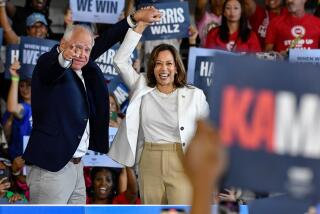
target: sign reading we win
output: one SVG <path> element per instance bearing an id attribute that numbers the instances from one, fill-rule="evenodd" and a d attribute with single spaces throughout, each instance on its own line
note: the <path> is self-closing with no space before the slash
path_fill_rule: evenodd
<path id="1" fill-rule="evenodd" d="M 125 3 L 125 0 L 70 0 L 69 2 L 73 17 L 73 21 L 87 22 L 98 23 L 110 23 L 112 24 L 117 22 L 118 21 L 122 11 L 123 11 Z"/>

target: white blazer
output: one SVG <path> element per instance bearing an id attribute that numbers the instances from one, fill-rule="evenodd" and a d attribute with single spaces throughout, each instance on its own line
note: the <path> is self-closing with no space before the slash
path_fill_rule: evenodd
<path id="1" fill-rule="evenodd" d="M 156 88 L 147 87 L 147 83 L 145 74 L 138 74 L 133 68 L 129 61 L 131 53 L 133 52 L 141 37 L 141 35 L 129 29 L 124 40 L 114 58 L 114 64 L 121 77 L 129 88 L 131 95 L 125 118 L 122 122 L 114 139 L 108 155 L 117 162 L 130 167 L 140 160 L 140 156 L 143 148 L 144 139 L 140 122 L 140 109 L 142 97 Z M 198 119 L 207 117 L 209 113 L 209 107 L 204 94 L 202 90 L 192 86 L 177 89 L 178 95 L 178 119 L 181 141 L 184 152 L 196 129 L 196 122 Z"/>

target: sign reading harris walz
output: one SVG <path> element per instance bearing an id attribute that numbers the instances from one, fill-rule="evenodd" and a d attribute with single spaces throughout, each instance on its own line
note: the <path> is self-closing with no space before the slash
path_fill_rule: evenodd
<path id="1" fill-rule="evenodd" d="M 117 22 L 118 21 L 125 4 L 125 0 L 70 0 L 69 2 L 72 13 L 73 19 L 73 21 L 91 22 L 96 23 L 110 23 L 112 24 Z"/>
<path id="2" fill-rule="evenodd" d="M 211 86 L 209 100 L 211 112 L 210 118 L 219 129 L 222 143 L 229 148 L 230 162 L 225 181 L 225 186 L 237 186 L 263 192 L 286 192 L 293 196 L 300 198 L 313 197 L 319 197 L 320 191 L 320 88 L 319 80 L 320 76 L 319 67 L 309 64 L 292 64 L 285 62 L 275 62 L 259 60 L 252 57 L 217 55 L 215 62 L 214 84 Z"/>
<path id="3" fill-rule="evenodd" d="M 189 7 L 188 2 L 174 2 L 170 3 L 157 3 L 153 5 L 162 13 L 161 21 L 154 23 L 147 28 L 143 34 L 143 40 L 154 40 L 175 39 L 188 37 L 188 29 L 190 24 Z M 138 6 L 140 7 L 144 5 L 143 4 Z"/>
<path id="4" fill-rule="evenodd" d="M 214 77 L 214 71 L 215 55 L 217 54 L 238 55 L 234 53 L 221 50 L 212 49 L 198 48 L 192 47 L 189 51 L 188 66 L 188 70 L 187 75 L 188 83 L 196 86 L 200 88 L 204 91 L 205 95 L 207 96 L 209 95 L 209 91 L 213 83 Z"/>
<path id="5" fill-rule="evenodd" d="M 113 65 L 113 61 L 114 57 L 120 46 L 119 42 L 110 48 L 97 58 L 95 61 L 100 68 L 106 80 L 111 80 L 120 74 L 118 74 L 118 73 Z M 131 54 L 129 63 L 131 64 L 138 58 L 137 51 L 138 50 L 133 50 L 135 51 Z"/>
<path id="6" fill-rule="evenodd" d="M 19 58 L 21 66 L 20 71 L 21 78 L 30 78 L 32 77 L 32 73 L 34 68 L 37 63 L 38 58 L 44 53 L 50 51 L 52 47 L 58 43 L 58 42 L 53 40 L 41 39 L 29 37 L 21 37 L 21 40 L 19 48 Z"/>
<path id="7" fill-rule="evenodd" d="M 95 61 L 100 68 L 108 85 L 109 92 L 114 94 L 120 107 L 122 112 L 125 112 L 126 109 L 129 101 L 129 90 L 125 84 L 120 77 L 118 73 L 113 65 L 113 61 L 114 57 L 120 46 L 120 44 L 118 43 L 112 47 L 105 52 L 95 60 Z M 131 56 L 129 63 L 133 63 L 138 57 L 137 55 L 137 51 L 135 50 Z"/>

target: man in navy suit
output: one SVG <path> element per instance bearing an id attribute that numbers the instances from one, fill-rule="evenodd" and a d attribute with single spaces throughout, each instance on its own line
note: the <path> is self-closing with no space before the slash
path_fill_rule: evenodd
<path id="1" fill-rule="evenodd" d="M 76 25 L 66 30 L 59 46 L 54 47 L 51 51 L 42 55 L 39 59 L 33 73 L 32 82 L 32 96 L 33 128 L 27 148 L 23 156 L 27 163 L 32 164 L 27 180 L 30 190 L 30 203 L 59 204 L 85 204 L 86 200 L 85 186 L 81 158 L 86 153 L 88 149 L 103 153 L 108 153 L 108 135 L 109 113 L 108 93 L 106 89 L 102 72 L 94 61 L 97 58 L 113 45 L 123 39 L 129 27 L 134 27 L 134 22 L 138 21 L 151 22 L 159 21 L 161 14 L 154 8 L 144 8 L 116 24 L 110 29 L 95 40 L 90 28 L 80 25 Z"/>

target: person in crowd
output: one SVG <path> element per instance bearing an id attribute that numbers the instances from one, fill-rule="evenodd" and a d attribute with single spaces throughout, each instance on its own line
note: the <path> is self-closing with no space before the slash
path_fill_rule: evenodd
<path id="1" fill-rule="evenodd" d="M 257 52 L 261 51 L 260 45 L 258 39 L 256 35 L 248 26 L 248 22 L 246 17 L 244 8 L 244 4 L 242 0 L 226 0 L 223 5 L 223 9 L 222 22 L 220 27 L 212 29 L 208 34 L 205 45 L 206 48 L 212 48 L 226 50 L 232 52 Z"/>
<path id="2" fill-rule="evenodd" d="M 72 13 L 71 9 L 68 4 L 65 8 L 63 12 L 64 16 L 63 17 L 63 22 L 64 20 L 63 24 L 64 30 L 69 27 L 73 25 L 74 23 L 72 19 Z M 49 39 L 56 40 L 61 40 L 62 36 L 63 38 L 63 33 L 55 33 L 51 32 L 49 36 Z"/>
<path id="3" fill-rule="evenodd" d="M 33 13 L 27 17 L 23 22 L 25 22 L 26 26 L 26 31 L 27 35 L 32 37 L 39 38 L 43 39 L 48 37 L 48 24 L 46 20 L 44 15 L 40 13 Z M 12 28 L 7 17 L 5 7 L 4 7 L 0 5 L 0 24 L 3 29 L 4 35 L 4 39 L 7 45 L 8 44 L 20 44 L 20 36 L 18 36 Z"/>
<path id="4" fill-rule="evenodd" d="M 59 45 L 54 47 L 48 52 L 40 56 L 32 75 L 32 97 L 33 127 L 27 148 L 22 158 L 32 166 L 26 180 L 30 189 L 30 203 L 61 204 L 84 204 L 86 200 L 85 187 L 81 157 L 86 154 L 88 149 L 102 153 L 108 152 L 108 132 L 109 110 L 108 96 L 102 72 L 94 61 L 102 54 L 125 36 L 127 29 L 134 26 L 134 22 L 141 21 L 151 23 L 160 20 L 161 13 L 153 7 L 149 7 L 137 11 L 132 15 L 121 21 L 95 39 L 91 29 L 83 25 L 75 25 L 67 29 Z"/>
<path id="5" fill-rule="evenodd" d="M 118 189 L 117 184 L 116 172 L 115 172 L 109 168 L 99 167 L 94 167 L 91 171 L 91 175 L 93 194 L 91 204 L 140 204 L 140 201 L 138 197 L 138 190 L 136 178 L 133 169 L 126 167 L 121 171 L 125 171 L 126 177 L 126 181 L 127 183 L 125 191 L 118 194 L 116 189 Z"/>
<path id="6" fill-rule="evenodd" d="M 11 181 L 10 176 L 11 172 L 10 168 L 11 166 L 11 162 L 7 159 L 0 157 L 0 173 L 1 171 L 0 180 L 0 204 L 13 204 L 11 203 L 18 204 L 23 204 L 27 203 L 27 200 L 24 195 L 10 191 L 11 189 Z M 1 154 L 0 154 L 1 157 L 3 155 Z"/>
<path id="7" fill-rule="evenodd" d="M 207 8 L 208 0 L 198 0 L 196 1 L 195 14 L 195 18 L 197 29 L 199 33 L 200 41 L 200 46 L 204 47 L 208 32 L 213 28 L 220 26 L 221 23 L 222 11 L 224 0 L 210 0 L 210 9 L 208 12 L 206 8 Z"/>
<path id="8" fill-rule="evenodd" d="M 179 53 L 180 53 L 181 58 L 186 69 L 187 67 L 188 69 L 188 63 L 189 57 L 190 47 L 197 47 L 199 46 L 198 37 L 198 31 L 196 27 L 191 25 L 190 27 L 189 25 L 189 37 L 187 38 L 182 39 L 182 40 Z"/>
<path id="9" fill-rule="evenodd" d="M 52 22 L 49 18 L 49 8 L 51 0 L 25 0 L 25 6 L 22 6 L 24 7 L 14 5 L 11 0 L 0 0 L 0 5 L 1 7 L 5 7 L 7 13 L 9 17 L 12 21 L 12 28 L 15 33 L 19 36 L 21 36 L 28 35 L 27 31 L 28 27 L 25 22 L 28 16 L 29 16 L 33 13 L 38 13 L 42 14 L 45 18 L 46 21 L 49 34 L 51 33 L 51 31 L 50 26 Z"/>
<path id="10" fill-rule="evenodd" d="M 278 52 L 283 55 L 287 55 L 289 49 L 295 48 L 302 49 L 315 49 L 319 48 L 320 36 L 320 19 L 310 14 L 306 14 L 304 7 L 306 0 L 286 0 L 287 7 L 288 13 L 278 17 L 272 20 L 269 25 L 267 30 L 265 51 L 274 51 Z"/>
<path id="11" fill-rule="evenodd" d="M 227 158 L 224 149 L 220 143 L 219 138 L 218 131 L 213 128 L 208 122 L 204 121 L 198 121 L 196 133 L 187 149 L 184 160 L 184 167 L 186 172 L 190 179 L 193 189 L 192 205 L 191 209 L 190 214 L 207 214 L 211 213 L 212 192 L 217 190 L 220 177 L 222 176 L 225 169 Z"/>
<path id="12" fill-rule="evenodd" d="M 109 94 L 109 102 L 110 108 L 109 106 L 110 111 L 110 114 L 109 127 L 113 127 L 118 128 L 120 126 L 122 119 L 123 115 L 120 110 L 120 107 L 114 94 Z"/>
<path id="13" fill-rule="evenodd" d="M 69 5 L 65 8 L 64 13 L 64 27 L 65 29 L 73 24 L 72 16 L 72 12 L 70 7 L 69 6 Z"/>
<path id="14" fill-rule="evenodd" d="M 253 31 L 255 32 L 259 39 L 262 49 L 264 49 L 266 33 L 269 23 L 276 17 L 288 13 L 287 9 L 285 8 L 283 4 L 283 0 L 265 0 L 265 8 L 261 7 L 260 5 L 256 3 L 256 0 L 245 0 L 245 4 L 246 14 L 248 16 L 250 25 Z"/>
<path id="15" fill-rule="evenodd" d="M 14 118 L 12 124 L 10 141 L 9 142 L 9 154 L 11 161 L 18 157 L 22 155 L 23 151 L 23 136 L 30 136 L 32 128 L 32 122 L 31 99 L 31 79 L 24 79 L 20 80 L 19 70 L 21 66 L 19 61 L 15 61 L 10 67 L 9 71 L 11 75 L 11 84 L 8 95 L 7 104 L 7 111 L 12 114 Z"/>
<path id="16" fill-rule="evenodd" d="M 209 108 L 203 91 L 186 83 L 186 73 L 180 57 L 177 51 L 172 45 L 162 44 L 154 48 L 151 54 L 146 74 L 138 74 L 133 68 L 129 61 L 130 56 L 138 43 L 147 24 L 140 21 L 134 30 L 129 29 L 125 38 L 114 58 L 114 64 L 121 77 L 131 91 L 132 97 L 128 107 L 126 116 L 122 123 L 115 137 L 108 155 L 115 160 L 120 163 L 127 166 L 133 166 L 137 161 L 139 170 L 138 178 L 139 182 L 140 195 L 144 204 L 187 204 L 191 202 L 191 195 L 192 189 L 188 179 L 184 173 L 182 164 L 183 152 L 187 147 L 196 127 L 195 121 L 200 118 L 206 118 L 209 112 Z"/>
<path id="17" fill-rule="evenodd" d="M 20 65 L 19 61 L 15 61 L 10 67 L 9 71 L 11 75 L 11 83 L 8 95 L 7 104 L 7 111 L 4 115 L 3 119 L 3 123 L 5 124 L 7 134 L 9 134 L 8 141 L 8 158 L 13 161 L 11 168 L 13 177 L 13 181 L 17 188 L 22 191 L 27 192 L 26 182 L 25 175 L 22 174 L 22 169 L 25 163 L 21 157 L 23 153 L 23 140 L 24 136 L 30 136 L 32 125 L 31 97 L 31 79 L 28 78 L 20 80 L 20 75 L 19 73 Z"/>

